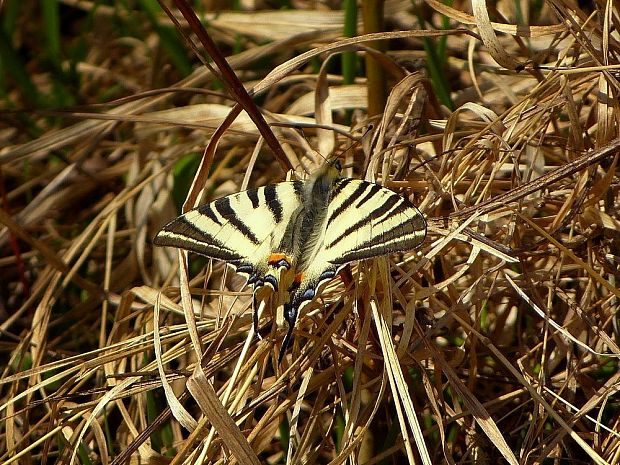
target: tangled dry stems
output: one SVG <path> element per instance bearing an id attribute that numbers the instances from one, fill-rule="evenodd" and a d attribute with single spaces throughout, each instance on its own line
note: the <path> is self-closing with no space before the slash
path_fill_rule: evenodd
<path id="1" fill-rule="evenodd" d="M 224 265 L 190 256 L 189 284 L 179 283 L 178 253 L 174 250 L 152 249 L 149 238 L 178 211 L 206 145 L 233 105 L 221 93 L 205 92 L 215 77 L 203 66 L 159 92 L 142 92 L 143 73 L 136 63 L 148 63 L 146 40 L 124 57 L 119 43 L 109 42 L 112 65 L 93 53 L 82 65 L 85 101 L 96 86 L 119 82 L 133 96 L 113 102 L 103 111 L 29 112 L 44 131 L 34 138 L 6 124 L 0 157 L 5 195 L 0 217 L 3 329 L 6 367 L 2 375 L 2 462 L 89 458 L 120 463 L 129 456 L 144 462 L 172 454 L 174 463 L 216 463 L 231 455 L 241 462 L 319 463 L 401 461 L 406 457 L 447 463 L 502 459 L 530 464 L 547 458 L 617 464 L 619 435 L 617 315 L 619 298 L 618 129 L 617 32 L 618 8 L 609 11 L 610 22 L 588 20 L 584 12 L 550 0 L 540 14 L 547 25 L 529 29 L 488 22 L 478 8 L 472 16 L 429 0 L 428 5 L 451 18 L 452 29 L 383 34 L 393 40 L 384 55 L 393 83 L 382 117 L 368 117 L 366 82 L 347 83 L 324 67 L 317 73 L 309 63 L 318 56 L 324 63 L 346 50 L 364 51 L 368 38 L 339 39 L 341 18 L 331 13 L 308 11 L 302 31 L 294 12 L 264 12 L 252 33 L 238 26 L 247 13 L 226 13 L 212 19 L 213 35 L 222 46 L 231 46 L 235 32 L 272 40 L 264 45 L 251 44 L 227 59 L 245 83 L 255 88 L 287 159 L 277 163 L 263 146 L 253 123 L 242 115 L 226 128 L 207 176 L 198 174 L 191 192 L 203 191 L 203 200 L 305 174 L 322 162 L 319 153 L 344 152 L 350 176 L 377 180 L 414 200 L 429 218 L 429 236 L 421 250 L 353 265 L 323 291 L 322 297 L 298 322 L 294 347 L 282 366 L 277 366 L 275 345 L 284 337 L 275 296 L 261 295 L 263 340 L 252 334 L 251 294 Z M 455 111 L 440 104 L 427 75 L 399 66 L 418 59 L 423 37 L 446 37 Z M 397 25 L 411 24 L 411 11 L 390 3 L 386 15 Z M 249 66 L 274 55 L 281 64 L 269 73 Z M 296 168 L 287 174 L 279 165 Z"/>

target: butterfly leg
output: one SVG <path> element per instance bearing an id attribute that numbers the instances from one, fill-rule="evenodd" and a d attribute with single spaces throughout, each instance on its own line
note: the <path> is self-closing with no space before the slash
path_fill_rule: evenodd
<path id="1" fill-rule="evenodd" d="M 262 340 L 262 336 L 260 335 L 259 328 L 259 315 L 258 313 L 259 309 L 259 305 L 256 296 L 256 292 L 253 292 L 253 322 L 254 332 L 256 336 L 259 340 Z"/>
<path id="2" fill-rule="evenodd" d="M 261 278 L 258 274 L 254 273 L 249 278 L 247 283 L 253 287 L 252 303 L 253 307 L 253 322 L 254 332 L 256 336 L 259 340 L 262 340 L 262 337 L 259 332 L 259 313 L 258 315 L 259 307 L 258 302 L 256 296 L 257 292 L 264 286 L 264 278 Z"/>

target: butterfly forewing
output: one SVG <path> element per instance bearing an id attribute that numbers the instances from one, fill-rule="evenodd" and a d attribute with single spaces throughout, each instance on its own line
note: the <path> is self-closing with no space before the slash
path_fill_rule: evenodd
<path id="1" fill-rule="evenodd" d="M 155 245 L 172 246 L 182 248 L 213 258 L 226 261 L 236 266 L 245 265 L 244 272 L 251 273 L 247 268 L 249 264 L 255 269 L 266 264 L 270 254 L 275 251 L 282 241 L 289 219 L 301 208 L 302 190 L 302 182 L 294 181 L 281 183 L 249 190 L 227 196 L 192 210 L 168 223 L 157 235 L 154 240 Z"/>
<path id="2" fill-rule="evenodd" d="M 370 182 L 345 178 L 337 180 L 327 216 L 327 224 L 323 241 L 324 245 L 322 257 L 322 261 L 341 266 L 352 261 L 366 259 L 394 252 L 410 250 L 421 244 L 426 234 L 426 223 L 423 216 L 418 209 L 405 198 L 390 190 Z"/>

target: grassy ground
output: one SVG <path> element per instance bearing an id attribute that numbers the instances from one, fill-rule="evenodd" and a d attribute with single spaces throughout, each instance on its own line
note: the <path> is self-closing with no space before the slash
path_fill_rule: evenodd
<path id="1" fill-rule="evenodd" d="M 215 2 L 194 3 L 207 31 L 252 98 L 230 91 L 234 76 L 210 71 L 197 24 L 189 25 L 174 4 L 168 4 L 182 34 L 157 2 L 19 1 L 0 2 L 0 320 L 3 369 L 0 381 L 0 463 L 6 463 L 293 463 L 620 463 L 619 335 L 620 219 L 618 190 L 620 9 L 612 2 L 486 2 L 391 1 L 356 5 L 354 1 L 257 5 L 240 2 L 230 11 Z M 158 229 L 184 208 L 250 187 L 304 177 L 332 153 L 345 158 L 347 176 L 378 181 L 414 201 L 429 219 L 428 237 L 420 249 L 351 265 L 331 282 L 297 324 L 293 348 L 280 366 L 276 351 L 286 331 L 276 296 L 260 296 L 262 341 L 252 334 L 252 294 L 226 265 L 194 255 L 188 256 L 150 244 Z M 250 111 L 254 101 L 276 138 L 265 140 L 248 114 L 226 119 L 237 102 Z"/>

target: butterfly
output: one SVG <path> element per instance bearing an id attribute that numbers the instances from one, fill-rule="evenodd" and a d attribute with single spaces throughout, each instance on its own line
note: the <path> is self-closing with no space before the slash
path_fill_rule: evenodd
<path id="1" fill-rule="evenodd" d="M 340 161 L 335 157 L 327 162 L 305 181 L 289 181 L 248 190 L 226 196 L 192 210 L 172 220 L 161 229 L 152 241 L 155 245 L 181 248 L 212 258 L 224 261 L 234 267 L 237 272 L 248 276 L 247 283 L 253 286 L 254 297 L 258 289 L 267 286 L 276 291 L 286 286 L 289 298 L 284 304 L 284 316 L 289 328 L 280 347 L 279 363 L 291 343 L 295 324 L 302 309 L 316 297 L 320 287 L 336 276 L 337 272 L 350 262 L 413 249 L 419 246 L 426 237 L 426 222 L 421 212 L 407 199 L 389 189 L 372 182 L 342 177 Z M 255 304 L 254 325 L 258 330 L 257 308 Z"/>

